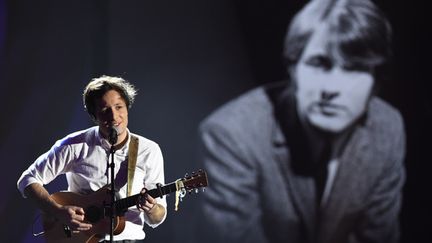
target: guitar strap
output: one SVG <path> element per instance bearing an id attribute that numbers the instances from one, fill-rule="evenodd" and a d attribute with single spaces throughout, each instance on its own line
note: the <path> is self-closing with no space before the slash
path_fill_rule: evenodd
<path id="1" fill-rule="evenodd" d="M 131 139 L 129 144 L 128 159 L 128 164 L 127 183 L 127 196 L 129 197 L 131 194 L 133 182 L 135 171 L 137 158 L 138 146 L 138 137 L 135 136 L 131 134 Z"/>

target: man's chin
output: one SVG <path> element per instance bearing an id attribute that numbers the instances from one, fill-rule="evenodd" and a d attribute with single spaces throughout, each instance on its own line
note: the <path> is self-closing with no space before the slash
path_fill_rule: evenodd
<path id="1" fill-rule="evenodd" d="M 312 119 L 308 119 L 311 127 L 318 132 L 330 135 L 337 135 L 342 133 L 348 129 L 349 125 L 349 124 L 345 122 L 340 121 L 333 119 L 327 119 L 323 118 L 319 119 L 310 118 Z"/>
<path id="2" fill-rule="evenodd" d="M 106 127 L 99 127 L 99 130 L 104 138 L 108 138 L 110 132 L 110 128 Z M 121 132 L 120 133 L 119 128 L 117 132 L 118 134 L 118 136 Z"/>

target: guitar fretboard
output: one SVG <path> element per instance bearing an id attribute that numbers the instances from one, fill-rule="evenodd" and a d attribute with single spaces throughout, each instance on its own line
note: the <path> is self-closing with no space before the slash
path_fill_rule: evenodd
<path id="1" fill-rule="evenodd" d="M 116 201 L 115 204 L 116 212 L 122 212 L 132 206 L 136 205 L 137 203 L 138 198 L 141 194 L 137 194 Z M 176 182 L 172 182 L 172 183 L 166 185 L 159 188 L 156 188 L 148 191 L 147 193 L 154 198 L 160 197 L 167 194 L 177 191 Z"/>

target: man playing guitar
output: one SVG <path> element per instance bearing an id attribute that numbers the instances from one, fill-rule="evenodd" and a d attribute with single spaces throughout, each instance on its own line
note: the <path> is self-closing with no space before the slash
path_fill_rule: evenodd
<path id="1" fill-rule="evenodd" d="M 91 220 L 95 215 L 90 208 L 82 207 L 86 203 L 78 200 L 66 199 L 51 196 L 43 186 L 47 184 L 62 174 L 66 174 L 68 185 L 68 191 L 84 195 L 88 195 L 93 193 L 106 194 L 104 188 L 111 180 L 107 161 L 110 153 L 111 145 L 108 140 L 110 131 L 115 130 L 119 137 L 113 145 L 115 149 L 114 160 L 114 182 L 116 194 L 121 198 L 125 198 L 131 194 L 139 194 L 134 200 L 137 207 L 131 208 L 122 214 L 125 220 L 124 224 L 114 237 L 114 241 L 138 242 L 145 238 L 144 222 L 155 228 L 166 219 L 166 201 L 164 196 L 153 197 L 147 193 L 147 189 L 156 188 L 157 184 L 164 184 L 164 168 L 162 154 L 158 144 L 139 135 L 131 133 L 128 128 L 128 112 L 132 105 L 136 94 L 135 88 L 128 82 L 121 78 L 106 76 L 102 76 L 91 80 L 85 89 L 83 96 L 85 108 L 97 126 L 73 133 L 57 141 L 50 150 L 40 156 L 20 177 L 17 184 L 23 196 L 31 199 L 45 214 L 49 215 L 64 228 L 64 238 L 73 238 L 78 235 L 82 238 L 91 238 L 97 234 L 96 240 L 108 240 L 110 229 L 99 232 L 99 228 L 108 228 L 103 225 L 95 225 L 96 220 Z M 129 183 L 128 166 L 128 160 L 131 156 L 129 150 L 133 145 L 136 149 L 136 163 L 134 167 L 133 180 Z M 105 194 L 99 199 L 95 196 L 93 200 L 105 202 Z M 45 228 L 45 233 L 49 234 L 49 229 Z"/>

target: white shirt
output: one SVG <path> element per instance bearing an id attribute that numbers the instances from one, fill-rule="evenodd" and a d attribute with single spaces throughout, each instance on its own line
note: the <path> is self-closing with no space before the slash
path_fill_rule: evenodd
<path id="1" fill-rule="evenodd" d="M 111 162 L 110 150 L 111 144 L 99 134 L 99 128 L 96 126 L 85 130 L 73 133 L 60 140 L 58 140 L 50 150 L 40 156 L 28 169 L 24 171 L 17 183 L 19 189 L 24 197 L 24 189 L 29 185 L 33 183 L 38 183 L 44 185 L 49 183 L 61 174 L 66 174 L 69 191 L 86 194 L 96 191 L 110 182 L 110 172 L 107 168 L 107 161 L 109 156 Z M 144 186 L 148 189 L 156 188 L 157 183 L 164 184 L 164 167 L 162 154 L 158 144 L 141 136 L 134 134 L 139 140 L 136 166 L 131 195 L 139 193 Z M 114 240 L 126 240 L 145 239 L 145 233 L 143 227 L 145 221 L 149 226 L 155 227 L 162 223 L 166 217 L 166 212 L 160 224 L 150 224 L 145 214 L 137 210 L 136 207 L 131 207 L 125 215 L 126 222 L 126 226 L 124 230 L 121 234 L 114 236 Z M 130 137 L 130 133 L 128 129 L 128 141 L 122 148 L 116 151 L 114 155 L 115 169 L 115 184 L 121 198 L 126 198 L 127 182 L 127 159 Z M 155 199 L 166 208 L 166 199 L 164 197 Z"/>

